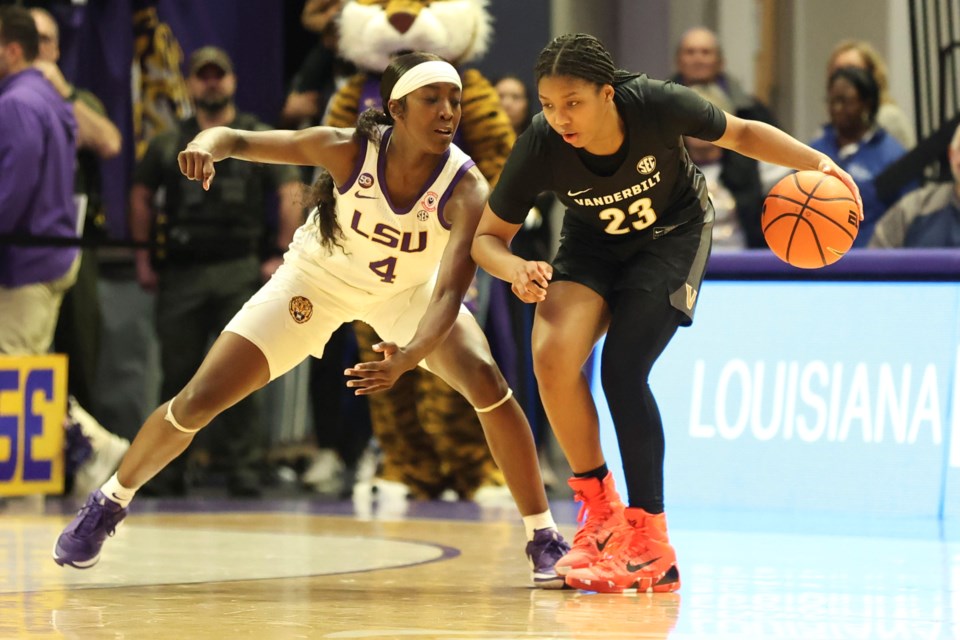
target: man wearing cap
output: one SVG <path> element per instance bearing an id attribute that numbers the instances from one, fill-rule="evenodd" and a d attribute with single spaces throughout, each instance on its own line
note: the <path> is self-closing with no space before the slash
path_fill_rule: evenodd
<path id="1" fill-rule="evenodd" d="M 231 159 L 218 165 L 217 180 L 208 191 L 184 177 L 178 169 L 177 153 L 200 132 L 219 125 L 248 130 L 270 129 L 253 115 L 237 111 L 234 101 L 237 81 L 230 58 L 224 50 L 207 45 L 194 52 L 189 59 L 187 86 L 197 114 L 153 138 L 135 171 L 131 195 L 131 236 L 137 241 L 155 240 L 156 249 L 137 251 L 136 264 L 138 281 L 145 289 L 157 291 L 157 324 L 163 377 L 162 394 L 171 397 L 189 381 L 218 332 L 281 263 L 281 257 L 303 217 L 297 202 L 301 190 L 297 171 L 291 166 L 254 164 Z M 258 483 L 256 469 L 262 455 L 262 435 L 256 394 L 221 415 L 229 427 L 211 432 L 221 440 L 208 443 L 214 466 L 223 466 L 232 495 L 256 495 Z M 184 460 L 171 464 L 152 486 L 158 494 L 183 494 L 186 489 Z M 271 195 L 276 195 L 279 205 L 277 231 L 267 242 Z"/>

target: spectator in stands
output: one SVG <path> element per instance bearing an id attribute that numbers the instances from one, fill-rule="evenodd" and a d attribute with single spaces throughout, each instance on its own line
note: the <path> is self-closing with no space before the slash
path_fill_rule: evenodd
<path id="1" fill-rule="evenodd" d="M 737 202 L 732 192 L 725 184 L 723 178 L 722 148 L 703 140 L 685 136 L 684 143 L 692 162 L 697 165 L 706 180 L 708 192 L 714 207 L 715 217 L 712 233 L 712 251 L 733 251 L 746 249 L 747 245 L 744 229 L 739 218 Z M 754 225 L 759 228 L 760 203 L 749 211 Z"/>
<path id="2" fill-rule="evenodd" d="M 671 80 L 690 87 L 701 85 L 705 93 L 715 92 L 724 95 L 732 107 L 732 113 L 738 117 L 765 122 L 776 126 L 772 111 L 757 98 L 748 94 L 736 79 L 725 71 L 722 52 L 716 33 L 704 27 L 695 27 L 685 31 L 676 50 L 676 64 L 677 72 Z"/>
<path id="3" fill-rule="evenodd" d="M 683 139 L 691 159 L 700 169 L 707 181 L 708 191 L 715 208 L 715 220 L 712 233 L 714 251 L 739 250 L 765 246 L 760 225 L 760 217 L 764 195 L 755 161 L 739 154 L 729 152 L 711 142 L 688 136 Z M 733 106 L 723 94 L 706 91 L 703 85 L 694 85 L 693 90 L 722 110 L 732 114 Z"/>
<path id="4" fill-rule="evenodd" d="M 776 121 L 768 107 L 755 97 L 747 93 L 736 79 L 725 71 L 721 47 L 715 33 L 704 27 L 695 27 L 686 31 L 681 38 L 676 51 L 676 73 L 671 80 L 696 90 L 701 96 L 728 112 L 742 118 L 761 121 L 776 126 Z M 759 224 L 760 209 L 764 190 L 761 181 L 761 166 L 757 161 L 726 149 L 719 149 L 720 156 L 719 163 L 723 181 L 736 201 L 736 209 L 746 248 L 762 248 L 766 247 Z M 770 164 L 773 175 L 780 175 L 781 168 Z"/>
<path id="5" fill-rule="evenodd" d="M 333 495 L 350 493 L 355 480 L 367 480 L 376 466 L 368 398 L 354 395 L 339 382 L 346 367 L 360 360 L 352 323 L 345 323 L 333 333 L 324 350 L 323 357 L 309 359 L 309 392 L 317 450 L 311 456 L 300 476 L 300 482 L 313 491 Z M 300 128 L 316 125 L 322 121 L 329 100 L 356 69 L 352 64 L 337 55 L 338 32 L 336 19 L 343 5 L 343 0 L 307 0 L 301 14 L 301 24 L 307 30 L 318 34 L 318 39 L 293 77 L 280 116 L 280 122 L 283 127 Z M 305 182 L 314 184 L 319 175 L 319 168 L 304 165 L 300 170 Z"/>
<path id="6" fill-rule="evenodd" d="M 72 104 L 77 122 L 77 153 L 75 189 L 81 233 L 87 237 L 95 236 L 105 223 L 101 190 L 100 159 L 109 159 L 119 154 L 122 140 L 119 130 L 107 116 L 102 102 L 92 93 L 74 86 L 66 80 L 58 65 L 60 55 L 58 23 L 50 13 L 40 8 L 31 8 L 39 37 L 39 52 L 34 64 L 63 98 Z M 94 383 L 99 340 L 100 310 L 96 287 L 98 276 L 96 254 L 93 249 L 83 249 L 81 255 L 77 281 L 64 297 L 55 339 L 57 350 L 69 354 L 69 390 L 83 406 L 93 406 L 91 387 Z"/>
<path id="7" fill-rule="evenodd" d="M 554 252 L 551 239 L 552 220 L 551 214 L 556 198 L 550 193 L 543 193 L 537 199 L 526 220 L 514 240 L 513 249 L 527 260 L 550 260 Z M 518 137 L 524 132 L 532 119 L 526 85 L 517 75 L 505 75 L 494 83 L 494 87 L 498 94 L 500 103 Z"/>
<path id="8" fill-rule="evenodd" d="M 551 490 L 565 488 L 554 470 L 550 459 L 562 456 L 551 456 L 556 440 L 551 430 L 541 401 L 533 368 L 533 359 L 530 339 L 535 308 L 510 295 L 507 299 L 513 334 L 516 338 L 517 360 L 517 396 L 533 429 L 538 448 L 541 471 L 545 486 Z M 527 260 L 552 261 L 559 238 L 560 218 L 563 214 L 562 208 L 556 206 L 556 196 L 549 191 L 538 195 L 524 223 L 515 235 L 511 246 L 516 254 Z M 526 83 L 518 76 L 509 73 L 493 83 L 501 104 L 518 138 L 532 122 L 532 116 Z M 492 286 L 503 286 L 495 281 Z"/>
<path id="9" fill-rule="evenodd" d="M 840 67 L 830 77 L 828 83 L 828 106 L 830 122 L 824 126 L 822 134 L 810 143 L 811 147 L 826 154 L 851 175 L 859 186 L 863 204 L 863 218 L 854 247 L 865 247 L 873 232 L 874 226 L 889 204 L 880 201 L 874 180 L 886 167 L 904 154 L 904 148 L 882 128 L 877 126 L 876 118 L 879 107 L 879 88 L 872 76 L 864 70 L 852 67 Z M 906 187 L 900 195 L 906 192 Z"/>
<path id="10" fill-rule="evenodd" d="M 866 70 L 876 81 L 879 91 L 879 107 L 876 119 L 877 124 L 882 127 L 908 150 L 916 145 L 916 137 L 914 128 L 902 110 L 892 99 L 889 92 L 887 66 L 875 48 L 865 41 L 855 40 L 844 40 L 835 47 L 828 62 L 828 77 L 839 68 L 846 66 L 856 67 Z"/>
<path id="11" fill-rule="evenodd" d="M 307 0 L 302 13 L 301 22 L 305 28 L 318 34 L 318 41 L 308 54 L 294 76 L 280 116 L 281 125 L 296 128 L 315 125 L 321 121 L 328 101 L 346 79 L 355 73 L 355 67 L 337 55 L 337 45 L 338 35 L 336 19 L 343 5 L 342 0 Z"/>
<path id="12" fill-rule="evenodd" d="M 877 224 L 869 244 L 869 248 L 898 248 L 903 247 L 926 248 L 960 248 L 960 126 L 951 139 L 947 154 L 954 181 L 933 183 L 908 193 L 884 214 Z"/>
<path id="13" fill-rule="evenodd" d="M 526 85 L 517 75 L 509 74 L 500 78 L 494 85 L 499 97 L 500 103 L 508 117 L 518 137 L 527 127 L 530 123 L 532 118 L 530 111 Z"/>
<path id="14" fill-rule="evenodd" d="M 70 104 L 62 98 L 34 65 L 39 49 L 39 37 L 33 17 L 24 9 L 12 6 L 0 7 L 0 179 L 0 233 L 73 239 L 77 233 L 77 211 L 73 199 L 74 172 L 76 149 L 76 121 Z M 0 245 L 0 354 L 45 354 L 51 345 L 62 296 L 75 280 L 78 266 L 78 249 L 69 247 Z"/>
<path id="15" fill-rule="evenodd" d="M 143 288 L 157 291 L 157 327 L 161 351 L 162 392 L 165 397 L 173 395 L 188 383 L 217 333 L 282 262 L 281 257 L 301 221 L 299 173 L 293 167 L 228 160 L 217 166 L 217 183 L 207 191 L 181 177 L 176 154 L 199 132 L 219 125 L 248 130 L 268 130 L 255 116 L 238 111 L 233 100 L 237 85 L 232 62 L 223 50 L 209 46 L 196 50 L 190 58 L 187 84 L 197 114 L 153 138 L 135 171 L 131 196 L 131 236 L 138 241 L 155 240 L 159 245 L 154 253 L 141 249 L 137 255 L 137 277 Z M 228 489 L 232 495 L 245 496 L 258 494 L 264 443 L 256 394 L 223 413 L 224 421 L 232 424 L 211 444 L 215 467 L 221 465 L 227 474 Z M 187 490 L 185 461 L 179 459 L 160 476 L 153 489 L 156 493 L 181 494 Z M 261 254 L 267 233 L 268 205 L 274 194 L 280 203 L 277 239 Z M 154 198 L 162 191 L 162 202 Z"/>
<path id="16" fill-rule="evenodd" d="M 94 406 L 93 387 L 96 377 L 100 335 L 100 306 L 97 288 L 98 278 L 97 257 L 94 249 L 86 248 L 81 251 L 76 281 L 63 297 L 54 336 L 55 351 L 68 354 L 68 391 L 72 400 L 68 403 L 67 464 L 67 485 L 73 495 L 84 496 L 110 478 L 130 443 L 108 431 L 83 408 Z M 72 104 L 77 124 L 77 148 L 74 188 L 80 234 L 88 238 L 101 234 L 106 219 L 101 194 L 100 160 L 119 155 L 122 140 L 119 130 L 107 116 L 102 102 L 94 95 L 69 83 L 59 68 L 59 27 L 53 16 L 43 8 L 31 8 L 30 12 L 37 28 L 39 47 L 33 66 L 39 70 L 64 100 Z"/>

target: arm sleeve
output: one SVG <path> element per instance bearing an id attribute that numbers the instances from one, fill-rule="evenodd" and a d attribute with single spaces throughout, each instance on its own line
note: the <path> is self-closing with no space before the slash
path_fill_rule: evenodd
<path id="1" fill-rule="evenodd" d="M 724 134 L 726 127 L 726 117 L 723 111 L 687 87 L 669 81 L 661 83 L 652 93 L 653 101 L 666 142 L 672 142 L 680 136 L 689 136 L 711 142 L 716 141 Z"/>
<path id="2" fill-rule="evenodd" d="M 37 176 L 41 175 L 40 168 L 43 161 L 43 135 L 39 133 L 42 129 L 32 116 L 25 110 L 13 106 L 0 112 L 0 194 L 0 233 L 7 233 L 16 229 L 34 197 L 37 187 Z"/>
<path id="3" fill-rule="evenodd" d="M 497 216 L 510 223 L 519 224 L 524 221 L 538 194 L 549 189 L 547 161 L 543 148 L 541 136 L 536 135 L 535 125 L 531 125 L 518 139 L 509 156 L 489 200 L 490 207 Z"/>

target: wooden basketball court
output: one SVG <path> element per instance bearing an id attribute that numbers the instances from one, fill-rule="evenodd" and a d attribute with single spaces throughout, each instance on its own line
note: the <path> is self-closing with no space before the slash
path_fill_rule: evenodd
<path id="1" fill-rule="evenodd" d="M 56 537 L 77 504 L 52 500 L 37 508 L 11 502 L 0 515 L 0 638 L 378 638 L 473 639 L 748 638 L 859 639 L 959 638 L 957 619 L 960 608 L 960 546 L 931 523 L 862 525 L 857 535 L 801 520 L 754 519 L 694 512 L 679 513 L 670 521 L 684 585 L 678 594 L 599 595 L 571 590 L 543 591 L 529 587 L 522 528 L 511 507 L 452 503 L 416 503 L 388 506 L 311 501 L 157 501 L 138 499 L 130 516 L 106 546 L 99 565 L 85 572 L 57 566 L 49 557 Z M 554 505 L 564 533 L 572 536 L 575 508 L 567 503 Z"/>

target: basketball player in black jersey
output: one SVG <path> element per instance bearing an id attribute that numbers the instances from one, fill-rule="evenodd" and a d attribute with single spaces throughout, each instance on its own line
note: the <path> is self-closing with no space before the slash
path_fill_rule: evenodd
<path id="1" fill-rule="evenodd" d="M 685 152 L 682 135 L 703 139 L 747 156 L 800 170 L 815 169 L 839 177 L 860 200 L 853 179 L 825 156 L 770 125 L 730 116 L 683 86 L 617 70 L 608 52 L 596 38 L 581 33 L 557 37 L 541 51 L 535 68 L 541 111 L 517 142 L 482 217 L 473 246 L 475 262 L 492 274 L 512 284 L 513 293 L 526 302 L 538 303 L 532 339 L 536 374 L 546 412 L 575 475 L 569 482 L 585 513 L 571 551 L 555 566 L 570 586 L 596 591 L 675 591 L 680 585 L 676 554 L 667 537 L 663 495 L 664 430 L 648 381 L 650 369 L 678 328 L 691 324 L 711 244 L 713 212 L 703 176 Z M 509 244 L 539 192 L 552 190 L 566 207 L 559 252 L 553 263 L 526 261 L 510 253 Z M 600 373 L 620 445 L 629 499 L 626 508 L 618 496 L 600 448 L 597 409 L 581 369 L 602 334 L 607 333 Z"/>

